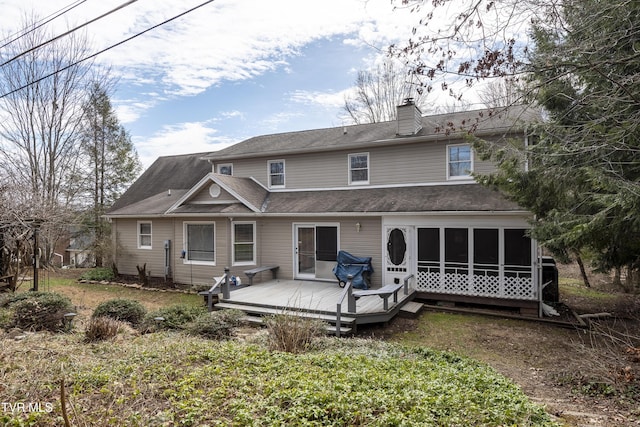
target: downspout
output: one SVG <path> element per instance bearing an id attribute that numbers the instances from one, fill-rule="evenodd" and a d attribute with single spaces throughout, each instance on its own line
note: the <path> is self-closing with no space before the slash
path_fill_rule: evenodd
<path id="1" fill-rule="evenodd" d="M 232 242 L 233 222 L 234 218 L 229 216 L 229 220 L 227 234 L 227 266 L 232 266 L 233 262 L 232 258 L 233 254 Z"/>
<path id="2" fill-rule="evenodd" d="M 164 243 L 164 281 L 166 282 L 171 272 L 170 260 L 171 246 L 171 240 L 165 240 Z"/>

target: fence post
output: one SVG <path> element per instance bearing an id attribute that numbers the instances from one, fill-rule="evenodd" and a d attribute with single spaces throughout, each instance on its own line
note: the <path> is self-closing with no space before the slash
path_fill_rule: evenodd
<path id="1" fill-rule="evenodd" d="M 229 267 L 225 267 L 224 270 L 225 276 L 224 281 L 222 285 L 223 297 L 225 299 L 230 299 L 230 295 L 229 276 Z"/>
<path id="2" fill-rule="evenodd" d="M 347 292 L 347 294 L 348 312 L 353 313 L 357 312 L 356 311 L 356 301 L 353 295 L 353 289 L 352 282 L 353 276 L 348 274 L 348 278 L 346 286 L 348 287 Z"/>

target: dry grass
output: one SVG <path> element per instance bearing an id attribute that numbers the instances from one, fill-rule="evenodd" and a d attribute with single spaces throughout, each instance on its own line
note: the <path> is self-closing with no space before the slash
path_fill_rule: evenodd
<path id="1" fill-rule="evenodd" d="M 267 318 L 265 322 L 268 332 L 268 344 L 270 349 L 276 351 L 282 351 L 292 353 L 301 353 L 306 351 L 315 338 L 325 333 L 325 323 L 319 320 L 296 315 L 295 313 L 282 313 Z"/>
<path id="2" fill-rule="evenodd" d="M 39 288 L 40 290 L 60 293 L 70 298 L 78 314 L 74 322 L 77 328 L 83 329 L 97 306 L 101 303 L 115 299 L 129 299 L 138 301 L 149 311 L 154 311 L 171 305 L 178 304 L 201 306 L 205 303 L 200 295 L 175 292 L 170 292 L 166 290 L 154 290 L 131 288 L 115 284 L 85 283 L 78 283 L 77 280 L 85 270 L 81 269 L 73 269 L 43 273 Z M 25 292 L 28 286 L 24 286 L 21 291 Z"/>
<path id="3" fill-rule="evenodd" d="M 127 325 L 123 322 L 112 318 L 100 316 L 101 317 L 92 317 L 88 322 L 85 329 L 85 342 L 96 342 L 115 338 L 120 331 Z"/>

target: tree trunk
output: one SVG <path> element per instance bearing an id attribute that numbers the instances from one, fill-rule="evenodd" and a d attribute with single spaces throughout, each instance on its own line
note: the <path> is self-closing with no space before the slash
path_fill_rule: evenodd
<path id="1" fill-rule="evenodd" d="M 575 255 L 576 261 L 580 269 L 581 277 L 582 275 L 583 282 L 586 287 L 591 287 L 587 274 L 583 261 L 579 253 L 576 251 Z"/>
<path id="2" fill-rule="evenodd" d="M 144 287 L 148 286 L 148 278 L 146 272 L 146 262 L 141 268 L 139 265 L 135 265 L 138 272 L 139 279 L 141 283 L 142 286 Z"/>

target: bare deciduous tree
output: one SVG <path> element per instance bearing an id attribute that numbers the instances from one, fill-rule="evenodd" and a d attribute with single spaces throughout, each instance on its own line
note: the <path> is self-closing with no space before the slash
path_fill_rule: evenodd
<path id="1" fill-rule="evenodd" d="M 25 18 L 25 25 L 30 31 L 17 38 L 0 52 L 0 115 L 0 160 L 4 168 L 3 175 L 11 191 L 10 198 L 22 202 L 22 220 L 29 217 L 48 223 L 46 235 L 43 228 L 47 259 L 60 232 L 59 224 L 65 221 L 77 194 L 81 187 L 78 178 L 84 176 L 79 172 L 82 166 L 78 138 L 91 63 L 79 61 L 87 56 L 88 42 L 82 34 L 76 32 L 50 42 L 52 38 L 44 28 L 36 27 L 36 18 Z"/>
<path id="2" fill-rule="evenodd" d="M 355 87 L 352 96 L 346 96 L 343 108 L 355 124 L 374 123 L 392 120 L 396 119 L 396 107 L 402 104 L 404 99 L 412 98 L 419 107 L 424 97 L 418 87 L 410 81 L 412 75 L 406 70 L 401 70 L 391 61 L 387 61 L 372 71 L 359 71 L 355 83 Z"/>
<path id="3" fill-rule="evenodd" d="M 512 105 L 518 104 L 523 102 L 523 95 L 524 89 L 518 86 L 517 80 L 510 78 L 500 78 L 502 79 L 489 81 L 483 89 L 479 91 L 479 96 L 484 106 L 490 109 L 494 109 Z"/>

